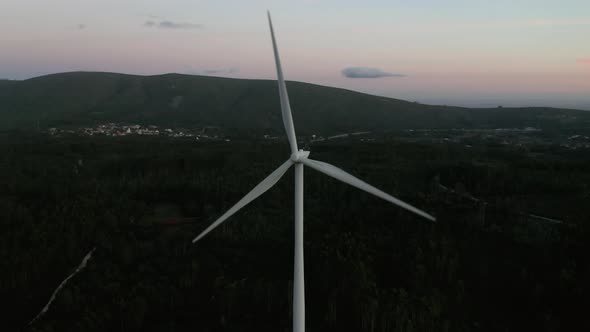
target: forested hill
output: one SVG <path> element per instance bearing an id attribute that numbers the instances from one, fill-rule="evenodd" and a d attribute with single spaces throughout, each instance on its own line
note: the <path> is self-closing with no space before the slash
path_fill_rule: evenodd
<path id="1" fill-rule="evenodd" d="M 137 76 L 112 73 L 72 72 L 39 77 L 22 81 L 0 81 L 0 129 L 27 129 L 60 126 L 78 126 L 108 122 L 124 122 L 182 127 L 203 126 L 217 126 L 228 129 L 261 129 L 282 130 L 276 81 L 236 79 L 172 74 L 153 76 Z M 299 134 L 321 133 L 325 134 L 367 130 L 388 130 L 417 128 L 510 128 L 535 127 L 547 130 L 588 130 L 590 126 L 590 112 L 547 108 L 506 108 L 474 109 L 446 106 L 434 106 L 375 96 L 341 89 L 296 82 L 287 82 L 295 123 Z"/>

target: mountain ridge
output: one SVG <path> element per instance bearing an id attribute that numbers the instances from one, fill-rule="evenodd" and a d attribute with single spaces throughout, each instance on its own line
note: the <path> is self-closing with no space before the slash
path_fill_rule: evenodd
<path id="1" fill-rule="evenodd" d="M 105 72 L 67 72 L 36 77 L 20 81 L 0 80 L 0 129 L 30 129 L 41 123 L 42 127 L 63 126 L 81 126 L 107 122 L 123 122 L 183 127 L 204 126 L 217 126 L 229 129 L 252 129 L 282 131 L 276 80 L 252 79 L 239 79 L 170 73 L 146 76 Z M 362 130 L 378 131 L 411 129 L 494 128 L 534 127 L 549 130 L 590 130 L 590 111 L 541 107 L 503 108 L 470 108 L 454 106 L 429 105 L 367 94 L 350 90 L 294 81 L 287 81 L 295 123 L 300 134 L 316 133 L 329 134 Z"/>

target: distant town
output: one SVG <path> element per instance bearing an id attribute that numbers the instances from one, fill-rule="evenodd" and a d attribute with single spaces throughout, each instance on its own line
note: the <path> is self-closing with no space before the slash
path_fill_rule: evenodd
<path id="1" fill-rule="evenodd" d="M 408 129 L 397 132 L 392 136 L 402 140 L 425 143 L 454 144 L 459 144 L 469 148 L 478 144 L 495 144 L 508 145 L 516 147 L 523 147 L 539 145 L 556 145 L 570 150 L 585 149 L 590 149 L 590 137 L 582 134 L 572 134 L 556 136 L 545 133 L 540 128 L 527 127 L 521 128 L 469 129 L 465 128 L 447 129 Z M 116 123 L 98 124 L 93 127 L 69 128 L 48 128 L 47 133 L 52 136 L 70 135 L 93 136 L 110 136 L 114 137 L 131 136 L 160 136 L 178 138 L 192 138 L 196 140 L 215 141 L 231 141 L 227 134 L 219 127 L 211 126 L 196 128 L 164 128 L 153 125 L 125 124 Z M 345 133 L 329 136 L 315 134 L 298 138 L 311 144 L 342 139 L 354 139 L 364 142 L 371 142 L 384 138 L 382 134 L 366 131 Z M 260 137 L 265 140 L 280 140 L 281 136 L 265 134 Z"/>
<path id="2" fill-rule="evenodd" d="M 209 140 L 227 140 L 220 132 L 219 127 L 205 127 L 196 129 L 178 128 L 163 128 L 153 125 L 144 126 L 137 124 L 106 123 L 90 127 L 84 127 L 72 129 L 54 128 L 49 128 L 48 133 L 52 136 L 58 136 L 66 134 L 70 134 L 86 136 L 112 136 L 116 137 L 137 135 L 135 136 L 154 136 L 183 137 L 194 138 L 198 140 L 204 139 Z"/>
<path id="3" fill-rule="evenodd" d="M 480 144 L 496 144 L 515 147 L 516 148 L 525 148 L 535 146 L 559 146 L 569 150 L 586 149 L 590 149 L 590 137 L 582 134 L 563 134 L 547 133 L 538 128 L 530 127 L 523 128 L 506 128 L 484 129 L 469 129 L 465 128 L 451 129 L 409 129 L 404 131 L 403 140 L 424 143 L 444 143 L 459 144 L 463 145 L 467 148 Z"/>

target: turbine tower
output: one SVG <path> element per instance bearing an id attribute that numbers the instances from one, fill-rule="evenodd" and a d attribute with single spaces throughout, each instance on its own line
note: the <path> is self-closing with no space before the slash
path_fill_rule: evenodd
<path id="1" fill-rule="evenodd" d="M 433 216 L 378 189 L 334 166 L 326 163 L 308 158 L 310 152 L 298 149 L 288 95 L 281 65 L 270 13 L 267 12 L 271 35 L 276 66 L 282 118 L 291 150 L 291 157 L 255 187 L 232 207 L 196 237 L 191 241 L 195 243 L 231 216 L 275 185 L 293 164 L 295 169 L 294 221 L 295 225 L 293 295 L 293 332 L 305 332 L 304 258 L 303 239 L 303 209 L 304 165 L 390 202 L 431 221 L 436 221 Z"/>

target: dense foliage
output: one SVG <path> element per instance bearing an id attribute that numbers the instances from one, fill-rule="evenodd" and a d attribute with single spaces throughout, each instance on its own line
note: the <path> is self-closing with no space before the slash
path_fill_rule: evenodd
<path id="1" fill-rule="evenodd" d="M 290 331 L 292 260 L 292 170 L 279 184 L 194 246 L 190 240 L 284 160 L 288 153 L 286 144 L 266 141 L 197 143 L 189 140 L 153 138 L 99 138 L 4 135 L 0 141 L 0 301 L 2 305 L 3 331 Z M 449 144 L 425 145 L 390 139 L 369 143 L 350 140 L 311 146 L 312 157 L 332 163 L 437 216 L 440 222 L 433 225 L 382 201 L 306 168 L 305 238 L 308 331 L 528 331 L 589 330 L 590 325 L 584 315 L 588 307 L 589 283 L 590 160 L 587 153 L 550 148 L 539 151 L 521 151 L 505 146 L 475 146 L 469 149 Z M 97 249 L 87 268 L 65 288 L 47 314 L 31 326 L 25 325 L 43 306 L 55 287 L 94 245 Z M 529 218 L 529 213 L 561 220 L 562 224 Z M 177 219 L 195 221 L 176 224 Z"/>

